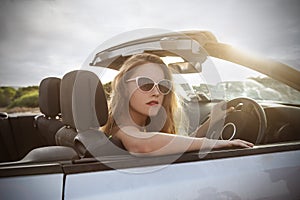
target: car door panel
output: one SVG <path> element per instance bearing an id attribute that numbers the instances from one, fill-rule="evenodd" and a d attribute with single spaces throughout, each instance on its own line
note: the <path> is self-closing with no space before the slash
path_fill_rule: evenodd
<path id="1" fill-rule="evenodd" d="M 275 199 L 279 197 L 283 199 L 296 199 L 300 197 L 300 192 L 295 186 L 300 185 L 300 179 L 294 175 L 300 173 L 300 150 L 297 151 L 292 151 L 228 158 L 171 164 L 166 165 L 118 170 L 113 170 L 67 175 L 66 179 L 65 194 L 65 199 L 172 199 L 176 198 L 181 199 Z"/>

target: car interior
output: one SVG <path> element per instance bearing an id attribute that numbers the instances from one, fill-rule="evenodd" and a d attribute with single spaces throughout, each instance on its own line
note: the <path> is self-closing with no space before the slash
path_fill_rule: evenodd
<path id="1" fill-rule="evenodd" d="M 47 162 L 65 160 L 79 160 L 84 158 L 99 157 L 118 155 L 129 156 L 121 142 L 113 138 L 109 138 L 98 129 L 106 123 L 108 116 L 107 98 L 100 79 L 95 73 L 84 69 L 68 72 L 60 79 L 56 77 L 48 77 L 41 81 L 39 88 L 39 103 L 41 114 L 9 116 L 5 113 L 1 113 L 0 118 L 0 161 L 2 165 L 8 163 Z M 228 106 L 234 106 L 239 111 L 229 115 L 224 122 L 233 122 L 238 125 L 236 137 L 250 141 L 258 145 L 265 145 L 296 141 L 300 141 L 300 128 L 298 124 L 300 113 L 300 107 L 273 103 L 267 104 L 262 104 L 247 98 L 237 98 L 228 102 Z M 202 63 L 206 55 L 201 51 L 192 52 L 190 57 L 191 49 L 186 50 L 186 44 L 192 41 L 184 39 L 178 42 L 172 40 L 159 42 L 159 47 L 147 51 L 158 55 L 162 57 L 166 56 L 181 55 L 183 62 L 168 64 L 174 73 L 190 73 L 201 70 L 201 66 L 197 65 L 198 62 Z M 203 97 L 201 101 L 185 101 L 184 106 L 187 117 L 194 118 L 198 109 L 203 111 L 198 121 L 190 120 L 194 123 L 188 125 L 191 132 L 206 120 L 213 105 L 218 102 Z M 94 67 L 101 66 L 119 70 L 121 64 L 135 51 L 129 53 L 119 52 L 115 53 L 113 48 L 111 56 L 108 52 L 97 53 L 90 65 Z M 224 128 L 224 134 L 230 132 L 230 128 Z M 247 150 L 251 155 L 255 151 Z M 143 48 L 138 44 L 137 49 Z M 145 46 L 150 45 L 146 42 Z"/>
<path id="2" fill-rule="evenodd" d="M 123 146 L 120 141 L 116 141 L 109 138 L 98 129 L 106 123 L 108 113 L 106 96 L 100 79 L 92 72 L 84 70 L 76 70 L 66 74 L 62 79 L 51 77 L 45 79 L 41 81 L 39 98 L 41 115 L 10 117 L 2 117 L 0 121 L 1 133 L 1 159 L 2 165 L 8 162 L 12 163 L 47 162 L 65 160 L 77 160 L 81 158 L 85 158 L 115 155 L 130 155 Z M 299 108 L 284 106 L 280 108 L 274 107 L 264 107 L 268 121 L 268 127 L 263 127 L 264 134 L 258 144 L 268 144 L 300 140 L 299 127 L 294 124 L 286 124 L 285 121 L 296 122 L 299 115 Z M 247 117 L 246 113 L 242 113 L 230 116 L 229 120 L 239 120 L 235 122 L 243 125 L 239 128 L 244 129 L 245 123 L 239 119 Z M 255 131 L 259 127 L 253 127 L 245 135 L 251 135 L 251 131 Z M 200 106 L 202 105 L 191 101 L 189 106 Z M 259 120 L 252 117 L 247 120 Z M 238 104 L 235 102 L 229 102 L 233 105 Z M 257 134 L 252 140 L 256 141 Z M 280 114 L 273 114 L 278 111 Z"/>

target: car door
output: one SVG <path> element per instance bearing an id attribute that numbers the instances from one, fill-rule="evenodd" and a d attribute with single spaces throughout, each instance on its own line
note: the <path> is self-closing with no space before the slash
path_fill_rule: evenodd
<path id="1" fill-rule="evenodd" d="M 65 199 L 299 199 L 300 193 L 296 186 L 300 184 L 299 176 L 300 168 L 300 158 L 299 144 L 293 145 L 280 146 L 261 146 L 255 149 L 241 150 L 233 150 L 213 152 L 209 153 L 203 157 L 203 154 L 193 153 L 189 153 L 177 158 L 173 163 L 167 163 L 175 157 L 136 158 L 132 158 L 113 160 L 100 163 L 95 160 L 88 160 L 64 166 L 64 171 L 66 172 Z"/>
<path id="2" fill-rule="evenodd" d="M 61 167 L 59 163 L 30 163 L 24 164 L 16 162 L 17 163 L 1 163 L 0 168 L 0 200 L 23 199 L 30 200 L 36 199 L 53 200 L 58 199 L 62 199 L 63 195 L 64 175 Z"/>

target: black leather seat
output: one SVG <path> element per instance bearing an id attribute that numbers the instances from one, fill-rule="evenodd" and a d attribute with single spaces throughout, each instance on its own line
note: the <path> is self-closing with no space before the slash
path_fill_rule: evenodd
<path id="1" fill-rule="evenodd" d="M 0 112 L 0 162 L 18 160 L 19 157 L 16 145 L 10 124 L 9 118 L 7 113 L 3 112 Z"/>
<path id="2" fill-rule="evenodd" d="M 61 79 L 54 77 L 49 77 L 42 80 L 39 87 L 39 105 L 42 115 L 37 116 L 35 119 L 35 125 L 45 142 L 46 146 L 52 145 L 56 145 L 55 139 L 55 135 L 58 130 L 64 126 L 60 119 L 60 115 L 61 111 L 60 106 L 60 87 Z"/>
<path id="3" fill-rule="evenodd" d="M 81 70 L 77 70 L 68 73 L 62 78 L 60 86 L 60 98 L 61 118 L 64 125 L 63 127 L 59 129 L 55 135 L 56 144 L 60 146 L 52 146 L 37 148 L 28 153 L 22 160 L 18 161 L 18 163 L 36 162 L 42 162 L 77 159 L 80 157 L 96 157 L 122 155 L 129 155 L 120 142 L 109 139 L 104 133 L 98 129 L 107 122 L 108 114 L 107 101 L 102 84 L 98 77 L 93 72 Z"/>
<path id="4" fill-rule="evenodd" d="M 62 121 L 65 126 L 58 131 L 55 136 L 56 144 L 62 146 L 68 146 L 74 148 L 74 139 L 77 134 L 77 130 L 73 119 L 73 110 L 72 106 L 74 102 L 73 99 L 73 93 L 74 83 L 76 79 L 76 76 L 78 71 L 73 71 L 64 75 L 61 81 L 60 94 L 60 101 L 61 113 Z"/>
<path id="5" fill-rule="evenodd" d="M 61 111 L 60 106 L 60 89 L 61 79 L 54 77 L 50 77 L 42 80 L 39 87 L 39 103 L 40 109 L 43 115 L 37 116 L 35 120 L 35 125 L 38 130 L 41 134 L 45 141 L 45 147 L 36 148 L 32 150 L 21 160 L 15 163 L 41 162 L 46 162 L 67 160 L 78 159 L 79 157 L 77 153 L 74 149 L 69 146 L 57 146 L 55 139 L 57 132 L 65 126 L 63 122 L 61 121 L 60 116 Z"/>
<path id="6" fill-rule="evenodd" d="M 102 84 L 97 75 L 92 72 L 83 70 L 77 70 L 68 73 L 62 78 L 61 87 L 61 99 L 62 119 L 66 126 L 58 131 L 56 138 L 58 144 L 66 146 L 67 145 L 74 145 L 74 147 L 80 155 L 82 157 L 114 155 L 128 153 L 122 149 L 122 145 L 119 147 L 109 140 L 104 133 L 98 129 L 107 122 L 108 114 L 107 101 Z"/>

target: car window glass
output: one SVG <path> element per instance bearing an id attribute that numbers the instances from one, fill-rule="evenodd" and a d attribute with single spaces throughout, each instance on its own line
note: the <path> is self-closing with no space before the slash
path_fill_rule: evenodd
<path id="1" fill-rule="evenodd" d="M 237 64 L 227 61 L 211 57 L 202 64 L 202 70 L 201 75 L 197 74 L 186 74 L 182 75 L 189 84 L 189 88 L 193 88 L 193 94 L 196 95 L 199 100 L 215 100 L 219 99 L 230 100 L 239 97 L 248 97 L 259 101 L 278 102 L 293 104 L 300 104 L 300 92 L 292 88 L 261 73 Z M 206 77 L 210 76 L 210 69 L 213 65 L 217 74 L 221 78 L 217 79 L 210 79 Z"/>

